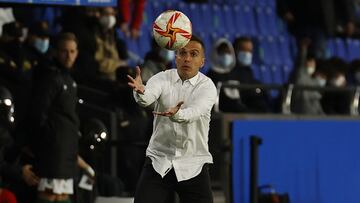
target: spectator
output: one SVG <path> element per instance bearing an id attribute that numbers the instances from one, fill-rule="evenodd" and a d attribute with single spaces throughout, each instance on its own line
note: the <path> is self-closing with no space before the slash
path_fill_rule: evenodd
<path id="1" fill-rule="evenodd" d="M 76 81 L 80 84 L 84 84 L 89 86 L 94 85 L 97 75 L 97 70 L 99 69 L 97 61 L 95 59 L 95 54 L 97 47 L 95 36 L 95 32 L 99 29 L 99 19 L 100 13 L 99 8 L 93 7 L 69 7 L 64 10 L 64 15 L 61 22 L 64 32 L 70 32 L 74 33 L 79 41 L 79 47 L 78 45 L 79 52 L 78 57 L 76 61 L 76 67 L 73 72 L 73 76 Z"/>
<path id="2" fill-rule="evenodd" d="M 116 14 L 114 8 L 110 7 L 105 7 L 100 9 L 100 15 L 99 20 L 101 27 L 95 34 L 95 37 L 97 45 L 97 49 L 95 53 L 95 59 L 99 65 L 99 72 L 102 78 L 114 81 L 116 78 L 116 70 L 121 67 L 127 66 L 127 60 L 126 62 L 127 56 L 126 49 L 122 41 L 116 36 L 115 29 L 116 20 L 115 15 Z"/>
<path id="3" fill-rule="evenodd" d="M 350 113 L 350 108 L 351 92 L 340 89 L 347 86 L 346 76 L 347 68 L 347 64 L 342 59 L 336 58 L 331 58 L 328 62 L 329 74 L 327 86 L 330 87 L 336 88 L 340 91 L 331 91 L 325 92 L 321 101 L 323 109 L 326 114 L 338 114 L 345 115 Z"/>
<path id="4" fill-rule="evenodd" d="M 121 31 L 128 37 L 131 37 L 132 39 L 136 39 L 139 37 L 140 33 L 140 29 L 142 22 L 144 10 L 146 2 L 146 0 L 118 0 L 118 4 L 120 12 L 120 16 L 121 20 L 120 27 Z"/>
<path id="5" fill-rule="evenodd" d="M 317 91 L 300 89 L 300 90 L 294 92 L 292 100 L 292 111 L 296 113 L 306 114 L 319 115 L 325 114 L 320 103 L 322 95 Z M 305 86 L 320 87 L 320 83 L 314 76 L 317 67 L 316 62 L 314 56 L 309 55 L 298 69 L 298 72 L 295 84 L 298 85 Z"/>
<path id="6" fill-rule="evenodd" d="M 215 42 L 214 47 L 211 53 L 210 64 L 211 62 L 211 69 L 207 74 L 213 81 L 217 86 L 221 83 L 225 84 L 240 85 L 240 80 L 236 77 L 240 76 L 232 74 L 234 68 L 236 64 L 235 52 L 231 42 L 224 38 L 222 38 Z M 219 107 L 221 111 L 228 112 L 244 112 L 247 110 L 246 106 L 242 102 L 239 89 L 235 87 L 225 87 L 220 91 L 219 100 Z"/>
<path id="7" fill-rule="evenodd" d="M 46 202 L 59 201 L 70 202 L 70 195 L 73 194 L 74 178 L 76 176 L 77 164 L 84 168 L 92 169 L 78 157 L 79 120 L 76 111 L 76 106 L 78 102 L 77 93 L 77 85 L 70 75 L 70 71 L 73 67 L 78 53 L 77 46 L 77 40 L 74 34 L 70 33 L 64 33 L 59 35 L 55 47 L 55 58 L 50 67 L 44 67 L 34 84 L 33 98 L 31 107 L 32 135 L 35 142 L 33 148 L 36 160 L 35 170 L 40 178 L 38 189 L 38 202 Z"/>
<path id="8" fill-rule="evenodd" d="M 239 37 L 235 39 L 233 44 L 236 58 L 236 66 L 229 74 L 233 78 L 237 80 L 242 84 L 262 84 L 256 79 L 255 79 L 252 71 L 253 55 L 253 43 L 251 39 L 247 37 Z M 241 96 L 241 101 L 246 107 L 245 112 L 262 113 L 271 111 L 270 110 L 269 100 L 267 92 L 259 88 L 255 89 L 245 89 L 240 92 Z"/>
<path id="9" fill-rule="evenodd" d="M 311 52 L 315 53 L 316 58 L 326 58 L 326 41 L 328 38 L 336 35 L 342 33 L 347 36 L 351 36 L 354 32 L 354 17 L 353 0 L 338 1 L 334 0 L 325 1 L 319 0 L 295 0 L 291 1 L 285 0 L 279 0 L 277 1 L 279 15 L 288 23 L 289 30 L 297 39 L 298 45 L 305 38 L 311 39 L 311 46 L 310 48 Z"/>
<path id="10" fill-rule="evenodd" d="M 165 49 L 158 46 L 154 39 L 153 41 L 152 39 L 152 49 L 146 54 L 145 58 L 144 63 L 141 67 L 141 71 L 143 82 L 146 83 L 150 77 L 151 77 L 157 73 L 171 68 L 172 63 L 175 58 L 175 52 L 170 50 Z"/>

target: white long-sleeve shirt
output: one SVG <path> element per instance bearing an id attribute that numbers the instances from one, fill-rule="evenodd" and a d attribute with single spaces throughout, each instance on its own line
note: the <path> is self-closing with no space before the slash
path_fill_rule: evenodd
<path id="1" fill-rule="evenodd" d="M 148 148 L 145 155 L 152 159 L 152 164 L 156 172 L 164 177 L 173 167 L 178 181 L 188 180 L 196 176 L 201 172 L 202 166 L 206 163 L 213 163 L 212 157 L 208 149 L 208 136 L 211 110 L 216 101 L 217 93 L 214 83 L 206 76 L 200 72 L 192 78 L 184 81 L 181 80 L 176 69 L 170 69 L 159 73 L 150 78 L 146 84 L 144 94 L 139 94 L 134 91 L 134 97 L 137 103 L 144 107 L 153 103 L 155 104 L 154 111 L 159 112 L 167 111 L 168 109 L 176 106 L 181 101 L 185 102 L 174 116 L 170 117 L 155 115 L 153 125 L 153 131 Z"/>

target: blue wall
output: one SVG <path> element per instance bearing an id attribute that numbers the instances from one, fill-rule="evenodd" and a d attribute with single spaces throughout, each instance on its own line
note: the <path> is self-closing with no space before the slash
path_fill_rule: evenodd
<path id="1" fill-rule="evenodd" d="M 267 120 L 248 120 L 244 121 L 235 121 L 233 127 L 233 191 L 234 203 L 249 203 L 249 161 L 250 143 L 249 139 L 250 135 L 257 135 L 263 139 L 263 143 L 259 149 L 259 185 L 268 184 L 272 184 L 280 194 L 286 192 L 290 195 L 291 203 L 359 203 L 360 181 L 360 121 L 329 120 L 325 121 L 317 120 L 292 121 L 288 120 L 281 120 L 277 121 Z"/>

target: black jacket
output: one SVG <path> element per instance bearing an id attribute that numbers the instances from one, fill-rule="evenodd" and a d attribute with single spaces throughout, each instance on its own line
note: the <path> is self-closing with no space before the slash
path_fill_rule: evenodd
<path id="1" fill-rule="evenodd" d="M 56 62 L 48 68 L 42 68 L 37 70 L 33 88 L 33 98 L 31 107 L 33 146 L 36 161 L 35 168 L 36 173 L 41 177 L 52 178 L 73 178 L 76 174 L 77 165 L 78 143 L 79 133 L 78 135 L 79 121 L 76 110 L 78 100 L 77 93 L 77 86 L 75 82 L 72 78 L 68 70 Z"/>

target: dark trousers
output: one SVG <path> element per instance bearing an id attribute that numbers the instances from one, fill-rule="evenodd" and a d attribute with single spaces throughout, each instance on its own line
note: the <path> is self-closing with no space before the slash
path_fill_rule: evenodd
<path id="1" fill-rule="evenodd" d="M 134 203 L 166 203 L 172 196 L 175 191 L 178 195 L 181 203 L 213 203 L 213 200 L 210 183 L 209 169 L 209 165 L 207 164 L 204 165 L 200 174 L 193 178 L 188 180 L 178 182 L 173 168 L 163 179 L 152 167 L 151 159 L 147 158 L 146 159 L 137 187 L 135 195 L 135 199 Z"/>

